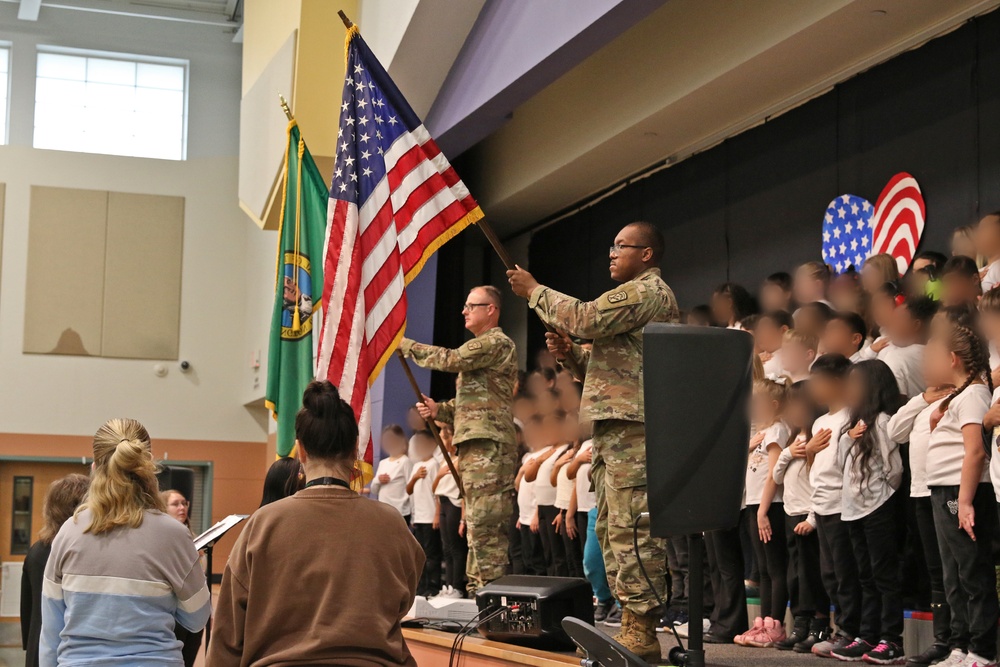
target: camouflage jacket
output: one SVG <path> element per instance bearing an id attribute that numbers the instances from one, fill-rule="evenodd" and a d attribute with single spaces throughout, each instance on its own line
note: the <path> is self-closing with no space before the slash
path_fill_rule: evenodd
<path id="1" fill-rule="evenodd" d="M 661 278 L 659 269 L 652 268 L 591 302 L 583 302 L 544 286 L 536 288 L 529 299 L 529 306 L 536 311 L 543 321 L 573 336 L 594 341 L 591 352 L 574 345 L 573 355 L 585 372 L 581 418 L 592 421 L 612 419 L 644 422 L 642 374 L 643 368 L 642 329 L 648 322 L 678 322 L 679 309 L 673 292 Z"/>
<path id="2" fill-rule="evenodd" d="M 456 350 L 418 343 L 404 338 L 400 345 L 402 352 L 421 367 L 441 371 L 457 373 L 456 398 L 439 404 L 438 420 L 453 424 L 455 445 L 474 439 L 487 439 L 512 445 L 516 442 L 512 412 L 513 394 L 518 368 L 514 343 L 499 327 L 495 327 L 468 341 Z"/>

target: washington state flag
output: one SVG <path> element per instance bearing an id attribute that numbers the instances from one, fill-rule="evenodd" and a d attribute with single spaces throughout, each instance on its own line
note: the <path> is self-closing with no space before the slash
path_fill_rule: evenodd
<path id="1" fill-rule="evenodd" d="M 265 402 L 277 421 L 277 455 L 291 456 L 295 442 L 294 424 L 296 415 L 301 406 L 304 389 L 314 377 L 313 343 L 314 309 L 320 308 L 323 286 L 322 256 L 329 194 L 323 178 L 305 145 L 296 122 L 289 122 L 279 234 L 274 301 L 269 346 Z"/>

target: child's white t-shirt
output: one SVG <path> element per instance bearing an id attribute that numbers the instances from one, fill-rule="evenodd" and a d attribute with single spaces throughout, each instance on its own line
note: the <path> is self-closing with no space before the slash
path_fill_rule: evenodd
<path id="1" fill-rule="evenodd" d="M 554 506 L 556 499 L 556 488 L 551 482 L 551 477 L 555 463 L 565 452 L 565 446 L 560 446 L 555 453 L 542 462 L 539 467 L 536 479 L 534 483 L 534 492 L 538 506 Z"/>
<path id="2" fill-rule="evenodd" d="M 432 457 L 428 460 L 414 463 L 410 478 L 422 468 L 426 468 L 427 476 L 414 482 L 412 497 L 413 508 L 412 517 L 412 524 L 432 524 L 436 513 L 435 495 L 432 489 L 432 485 L 439 468 L 438 462 Z"/>
<path id="3" fill-rule="evenodd" d="M 843 521 L 852 521 L 866 517 L 880 507 L 898 490 L 902 480 L 903 466 L 898 444 L 890 440 L 888 434 L 889 415 L 881 413 L 874 424 L 868 424 L 868 431 L 874 437 L 873 450 L 867 464 L 867 471 L 860 470 L 859 453 L 854 440 L 847 429 L 840 437 L 838 452 L 838 465 L 842 466 L 843 478 L 841 516 Z"/>
<path id="4" fill-rule="evenodd" d="M 890 346 L 881 351 L 878 358 L 888 365 L 897 380 L 900 392 L 908 399 L 912 398 L 926 390 L 926 385 L 923 375 L 924 344 L 914 344 L 904 347 Z"/>
<path id="5" fill-rule="evenodd" d="M 770 473 L 770 464 L 767 449 L 768 445 L 775 443 L 783 450 L 788 444 L 789 433 L 786 425 L 779 421 L 764 430 L 764 437 L 761 443 L 749 454 L 746 475 L 746 505 L 760 505 L 765 483 Z M 782 502 L 782 490 L 779 485 L 771 502 L 778 503 Z"/>
<path id="6" fill-rule="evenodd" d="M 790 516 L 811 515 L 811 487 L 805 458 L 793 458 L 790 445 L 785 449 L 780 454 L 773 470 L 773 478 L 782 491 L 781 497 L 786 515 Z M 804 444 L 807 440 L 804 432 L 796 436 L 792 444 Z M 815 519 L 807 519 L 815 528 Z"/>
<path id="7" fill-rule="evenodd" d="M 524 526 L 529 525 L 533 518 L 537 504 L 534 492 L 535 482 L 530 482 L 522 477 L 518 490 L 517 500 L 520 523 Z M 537 452 L 530 452 L 525 454 L 522 458 L 522 467 L 532 460 L 549 452 L 553 448 L 547 447 Z"/>
<path id="8" fill-rule="evenodd" d="M 890 439 L 899 444 L 909 442 L 908 454 L 911 472 L 910 498 L 928 497 L 930 492 L 927 482 L 927 454 L 931 435 L 930 426 L 930 417 L 944 399 L 928 404 L 921 394 L 914 397 L 889 419 L 887 429 Z"/>
<path id="9" fill-rule="evenodd" d="M 396 508 L 404 517 L 410 515 L 412 510 L 411 498 L 406 491 L 406 486 L 411 477 L 412 463 L 408 456 L 404 455 L 395 460 L 386 457 L 380 461 L 370 487 L 373 495 L 381 502 L 388 504 Z M 386 484 L 382 484 L 378 478 L 383 474 L 389 475 L 390 481 Z"/>
<path id="10" fill-rule="evenodd" d="M 981 426 L 983 419 L 991 404 L 991 395 L 988 388 L 982 384 L 973 384 L 954 397 L 936 427 L 931 433 L 926 457 L 927 481 L 928 486 L 957 486 L 961 484 L 962 466 L 965 454 L 964 438 L 962 431 L 963 426 L 973 424 Z M 980 482 L 990 482 L 989 468 L 985 465 Z"/>
<path id="11" fill-rule="evenodd" d="M 591 463 L 580 463 L 575 480 L 576 484 L 577 500 L 577 512 L 588 512 L 596 506 L 596 492 L 591 490 L 592 483 L 590 477 Z M 593 444 L 593 440 L 587 440 L 582 445 L 577 455 L 579 457 L 587 452 L 592 450 Z"/>
<path id="12" fill-rule="evenodd" d="M 838 444 L 843 431 L 847 429 L 849 410 L 845 408 L 838 412 L 825 414 L 816 419 L 811 430 L 815 434 L 824 429 L 831 429 L 831 438 L 829 446 L 815 455 L 809 471 L 812 499 L 812 509 L 817 515 L 828 516 L 841 513 L 842 499 L 843 469 L 838 462 Z"/>
<path id="13" fill-rule="evenodd" d="M 779 377 L 785 374 L 782 363 L 781 350 L 779 349 L 774 352 L 769 360 L 763 363 L 763 367 L 765 376 L 777 376 Z"/>
<path id="14" fill-rule="evenodd" d="M 989 435 L 989 444 L 991 457 L 989 467 L 990 475 L 997 500 L 1000 502 L 1000 451 L 998 448 L 997 440 L 1000 435 L 1000 427 L 995 427 Z M 993 393 L 992 400 L 994 403 L 1000 400 L 1000 386 Z"/>
<path id="15" fill-rule="evenodd" d="M 1000 281 L 1000 260 L 992 262 L 987 268 L 986 271 L 981 280 L 981 289 L 984 294 L 989 290 L 996 286 Z"/>
<path id="16" fill-rule="evenodd" d="M 568 510 L 572 498 L 572 494 L 575 487 L 575 480 L 568 479 L 568 464 L 564 464 L 559 470 L 557 474 L 556 497 L 555 506 L 562 510 Z"/>
<path id="17" fill-rule="evenodd" d="M 446 473 L 441 478 L 435 490 L 436 495 L 447 500 L 456 507 L 461 507 L 461 500 L 458 485 L 450 469 L 446 469 Z"/>

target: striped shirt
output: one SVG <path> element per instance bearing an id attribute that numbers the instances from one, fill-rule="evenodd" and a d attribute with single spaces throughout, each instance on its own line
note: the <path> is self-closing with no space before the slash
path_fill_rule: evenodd
<path id="1" fill-rule="evenodd" d="M 203 629 L 211 613 L 211 597 L 197 554 L 186 527 L 168 515 L 150 509 L 139 528 L 121 528 L 99 535 L 83 532 L 92 520 L 88 509 L 64 523 L 53 542 L 44 577 L 42 595 L 42 628 L 39 653 L 41 667 L 63 667 L 110 665 L 183 667 L 181 645 L 174 633 L 175 622 L 193 632 Z"/>

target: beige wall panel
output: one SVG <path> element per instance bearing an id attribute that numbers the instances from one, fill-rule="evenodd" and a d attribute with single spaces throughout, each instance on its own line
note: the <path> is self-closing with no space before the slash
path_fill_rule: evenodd
<path id="1" fill-rule="evenodd" d="M 104 297 L 103 356 L 140 359 L 178 359 L 183 228 L 185 199 L 181 197 L 134 194 L 111 192 L 108 199 L 106 273 Z M 220 297 L 211 293 L 211 282 L 206 279 L 203 297 L 211 299 Z"/>
<path id="2" fill-rule="evenodd" d="M 31 191 L 23 352 L 100 356 L 105 264 L 106 225 L 108 193 L 104 191 L 32 186 Z"/>

